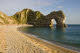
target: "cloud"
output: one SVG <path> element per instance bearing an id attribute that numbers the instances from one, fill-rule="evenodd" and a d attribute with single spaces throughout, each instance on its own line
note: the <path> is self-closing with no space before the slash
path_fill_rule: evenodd
<path id="1" fill-rule="evenodd" d="M 36 10 L 39 9 L 37 10 L 42 9 L 44 8 L 45 10 L 47 6 L 47 8 L 51 6 L 53 6 L 51 7 L 55 6 L 60 3 L 64 1 L 62 0 L 0 0 L 0 11 L 2 11 L 8 15 L 12 15 L 16 12 L 21 10 L 25 8 L 28 8 Z"/>
<path id="2" fill-rule="evenodd" d="M 63 8 L 63 6 L 57 6 L 57 8 Z"/>
<path id="3" fill-rule="evenodd" d="M 0 3 L 0 7 L 4 8 L 8 7 L 6 8 L 28 8 L 39 7 L 43 7 L 51 5 L 52 3 L 45 0 L 1 0 Z"/>
<path id="4" fill-rule="evenodd" d="M 31 8 L 35 7 L 33 8 L 40 7 L 45 7 L 50 6 L 54 4 L 55 6 L 55 4 L 63 1 L 64 0 L 0 0 L 0 7 L 4 8 L 8 7 L 6 8 Z"/>
<path id="5" fill-rule="evenodd" d="M 44 1 L 40 0 L 42 1 L 38 0 L 32 4 L 34 4 L 34 6 L 39 6 L 43 7 L 52 5 L 53 3 L 46 1 Z"/>

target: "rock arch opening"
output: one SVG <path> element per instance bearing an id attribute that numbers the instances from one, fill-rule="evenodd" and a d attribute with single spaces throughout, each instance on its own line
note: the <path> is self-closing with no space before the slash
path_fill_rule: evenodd
<path id="1" fill-rule="evenodd" d="M 50 27 L 53 27 L 54 25 L 58 28 L 61 27 L 59 28 L 63 27 L 67 27 L 67 25 L 65 23 L 65 19 L 60 19 L 62 18 L 58 19 L 51 19 L 50 22 Z"/>
<path id="2" fill-rule="evenodd" d="M 56 23 L 55 19 L 51 19 L 50 26 L 52 26 L 52 27 L 56 25 Z"/>

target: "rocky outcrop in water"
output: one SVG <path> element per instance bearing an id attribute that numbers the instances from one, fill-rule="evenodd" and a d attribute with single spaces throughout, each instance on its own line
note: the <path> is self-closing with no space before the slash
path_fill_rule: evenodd
<path id="1" fill-rule="evenodd" d="M 60 11 L 54 11 L 47 15 L 46 14 L 46 18 L 50 20 L 49 23 L 53 18 L 56 22 L 56 27 L 67 27 L 67 25 L 65 23 L 65 16 L 62 10 L 58 10 Z M 49 24 L 51 24 L 50 22 Z"/>
<path id="2" fill-rule="evenodd" d="M 18 12 L 12 16 L 7 16 L 7 15 L 5 15 L 3 13 L 0 13 L 0 18 L 2 21 L 0 21 L 0 23 L 5 23 L 5 24 L 31 24 L 35 26 L 51 26 L 51 21 L 53 19 L 56 21 L 57 24 L 56 25 L 57 27 L 67 27 L 67 25 L 65 24 L 65 15 L 64 14 L 63 11 L 60 10 L 59 11 L 53 11 L 53 12 L 51 12 L 50 14 L 47 15 L 45 17 L 40 11 L 34 11 L 30 9 L 23 9 L 22 11 Z M 3 14 L 3 15 L 2 14 Z M 6 19 L 5 19 L 6 18 Z"/>

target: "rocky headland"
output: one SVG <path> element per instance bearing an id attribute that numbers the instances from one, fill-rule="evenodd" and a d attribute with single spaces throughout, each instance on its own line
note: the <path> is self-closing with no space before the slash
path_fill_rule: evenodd
<path id="1" fill-rule="evenodd" d="M 51 21 L 53 18 L 56 22 L 56 27 L 61 27 L 59 28 L 63 27 L 67 27 L 67 25 L 65 23 L 65 16 L 62 10 L 56 11 L 54 11 L 47 15 L 43 15 L 40 11 L 34 11 L 30 9 L 24 9 L 21 11 L 16 13 L 12 16 L 8 16 L 0 11 L 0 24 L 30 24 L 36 26 L 50 26 L 54 25 L 50 23 L 53 23 Z"/>

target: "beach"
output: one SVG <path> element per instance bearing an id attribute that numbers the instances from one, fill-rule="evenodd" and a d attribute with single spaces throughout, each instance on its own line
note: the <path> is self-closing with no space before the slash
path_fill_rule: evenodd
<path id="1" fill-rule="evenodd" d="M 75 51 L 61 47 L 54 45 L 52 45 L 37 38 L 31 36 L 27 34 L 24 34 L 18 31 L 17 29 L 18 27 L 27 26 L 31 26 L 29 25 L 0 25 L 0 53 L 77 53 L 79 52 Z"/>

